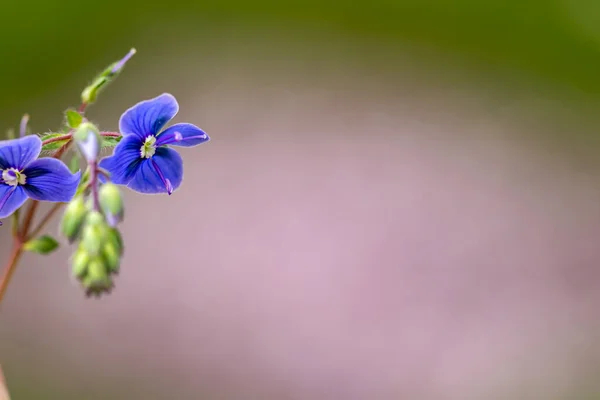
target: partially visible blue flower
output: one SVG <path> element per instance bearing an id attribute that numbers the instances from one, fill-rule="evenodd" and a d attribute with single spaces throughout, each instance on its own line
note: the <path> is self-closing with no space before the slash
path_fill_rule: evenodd
<path id="1" fill-rule="evenodd" d="M 20 207 L 29 198 L 40 201 L 67 202 L 71 200 L 75 193 L 80 179 L 80 173 L 72 174 L 64 163 L 57 159 L 51 158 L 43 158 L 37 159 L 41 151 L 42 145 L 41 139 L 35 135 L 30 135 L 17 139 L 0 141 L 0 218 L 7 217 Z"/>
<path id="2" fill-rule="evenodd" d="M 99 166 L 110 172 L 112 182 L 121 185 L 126 185 L 134 191 L 147 194 L 166 193 L 170 194 L 180 186 L 183 178 L 183 163 L 179 154 L 166 145 L 189 147 L 198 145 L 209 140 L 209 136 L 199 128 L 189 123 L 181 123 L 173 125 L 161 132 L 162 128 L 177 114 L 179 107 L 177 101 L 172 95 L 165 93 L 153 99 L 140 102 L 125 112 L 121 117 L 119 127 L 123 138 L 115 148 L 113 155 L 102 160 Z"/>

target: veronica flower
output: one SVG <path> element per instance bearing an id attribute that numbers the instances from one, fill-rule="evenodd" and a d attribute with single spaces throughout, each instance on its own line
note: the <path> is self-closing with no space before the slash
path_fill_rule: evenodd
<path id="1" fill-rule="evenodd" d="M 183 163 L 179 154 L 166 145 L 189 147 L 196 146 L 209 140 L 208 135 L 199 128 L 191 124 L 185 123 L 175 124 L 161 132 L 162 128 L 177 114 L 179 107 L 177 101 L 172 95 L 165 93 L 153 99 L 140 102 L 126 111 L 120 118 L 119 127 L 123 138 L 115 148 L 112 156 L 102 159 L 99 166 L 109 172 L 113 183 L 127 186 L 135 191 L 148 194 L 165 193 L 170 194 L 180 186 L 183 178 Z"/>
<path id="2" fill-rule="evenodd" d="M 80 178 L 80 173 L 72 174 L 62 161 L 52 158 L 38 158 L 42 147 L 42 140 L 37 135 L 30 135 L 17 139 L 0 141 L 0 218 L 7 217 L 20 207 L 29 198 L 40 201 L 63 202 L 69 202 L 75 194 Z"/>

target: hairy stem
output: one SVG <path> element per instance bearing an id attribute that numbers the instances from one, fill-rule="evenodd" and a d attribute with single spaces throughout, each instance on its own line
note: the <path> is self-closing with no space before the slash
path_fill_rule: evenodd
<path id="1" fill-rule="evenodd" d="M 73 134 L 69 133 L 67 134 L 58 136 L 47 139 L 43 141 L 42 142 L 42 146 L 52 143 L 62 141 L 71 139 L 72 135 Z"/>

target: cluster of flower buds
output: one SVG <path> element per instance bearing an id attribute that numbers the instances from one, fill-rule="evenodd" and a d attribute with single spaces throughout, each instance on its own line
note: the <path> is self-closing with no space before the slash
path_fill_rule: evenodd
<path id="1" fill-rule="evenodd" d="M 96 102 L 99 95 L 120 73 L 136 51 L 132 48 L 126 55 L 103 70 L 81 93 L 81 105 L 76 109 L 66 109 L 63 126 L 56 132 L 33 134 L 28 129 L 28 114 L 21 121 L 18 138 L 14 132 L 9 135 L 9 140 L 0 141 L 0 218 L 12 217 L 14 244 L 13 256 L 8 262 L 8 271 L 14 270 L 22 250 L 47 255 L 59 248 L 59 242 L 50 235 L 43 235 L 43 229 L 55 212 L 67 203 L 61 223 L 61 232 L 76 249 L 72 259 L 72 273 L 79 281 L 88 295 L 100 296 L 114 287 L 113 278 L 119 271 L 123 251 L 123 243 L 117 226 L 124 219 L 124 203 L 119 186 L 144 194 L 173 194 L 183 183 L 183 160 L 176 148 L 195 147 L 210 140 L 209 136 L 195 124 L 181 122 L 169 125 L 179 111 L 179 104 L 173 95 L 164 93 L 133 105 L 120 116 L 118 132 L 102 132 L 86 118 L 87 107 Z M 38 202 L 56 203 L 36 227 L 33 224 Z M 11 271 L 0 284 L 0 301 L 3 296 Z M 20 209 L 28 200 L 31 204 L 20 218 Z M 111 151 L 110 155 L 101 157 L 102 148 Z"/>
<path id="2" fill-rule="evenodd" d="M 72 258 L 72 273 L 80 281 L 88 296 L 93 295 L 99 296 L 105 292 L 110 292 L 114 285 L 112 277 L 119 272 L 120 261 L 123 254 L 123 245 L 120 233 L 116 225 L 124 219 L 124 204 L 121 192 L 115 184 L 108 182 L 102 184 L 98 178 L 100 174 L 108 175 L 108 172 L 99 169 L 97 160 L 101 146 L 101 138 L 96 127 L 88 122 L 83 122 L 73 136 L 82 156 L 87 162 L 88 167 L 83 175 L 78 192 L 66 208 L 62 219 L 61 232 L 71 243 L 77 243 L 77 248 Z"/>

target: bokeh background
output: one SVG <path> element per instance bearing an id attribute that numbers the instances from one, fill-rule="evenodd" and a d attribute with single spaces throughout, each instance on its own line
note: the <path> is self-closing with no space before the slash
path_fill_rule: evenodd
<path id="1" fill-rule="evenodd" d="M 169 91 L 178 98 L 181 110 L 175 121 L 196 123 L 211 135 L 210 143 L 182 151 L 185 162 L 185 184 L 172 196 L 142 196 L 127 191 L 126 258 L 114 292 L 101 300 L 88 300 L 69 276 L 68 246 L 48 257 L 25 256 L 0 310 L 0 359 L 13 399 L 191 399 L 256 400 L 600 399 L 600 125 L 600 3 L 589 0 L 469 0 L 271 1 L 40 1 L 4 0 L 0 3 L 0 129 L 16 128 L 22 113 L 29 112 L 34 132 L 56 130 L 67 107 L 77 105 L 80 91 L 98 71 L 136 46 L 138 53 L 87 114 L 105 130 L 117 130 L 120 113 L 137 102 Z M 1 229 L 0 254 L 7 255 L 10 243 L 7 227 Z"/>

